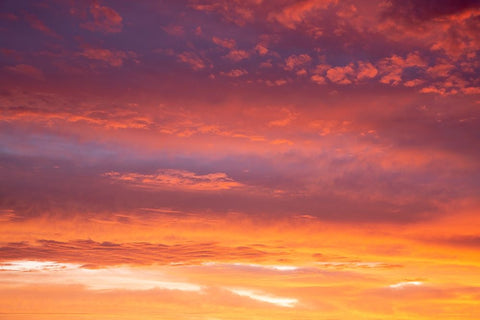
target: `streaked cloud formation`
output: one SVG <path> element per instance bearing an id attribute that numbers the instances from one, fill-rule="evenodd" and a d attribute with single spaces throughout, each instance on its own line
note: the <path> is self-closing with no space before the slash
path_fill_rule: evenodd
<path id="1" fill-rule="evenodd" d="M 480 171 L 480 62 L 480 5 L 477 1 L 251 0 L 110 1 L 20 1 L 3 0 L 0 18 L 0 233 L 0 310 L 7 319 L 136 319 L 428 319 L 479 319 Z"/>

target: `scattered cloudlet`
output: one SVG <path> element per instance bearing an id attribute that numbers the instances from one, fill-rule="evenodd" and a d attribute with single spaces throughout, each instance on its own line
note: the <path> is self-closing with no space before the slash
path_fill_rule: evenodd
<path id="1" fill-rule="evenodd" d="M 153 174 L 127 173 L 111 172 L 105 173 L 104 176 L 118 182 L 124 183 L 133 187 L 152 189 L 151 190 L 168 188 L 201 191 L 209 191 L 226 190 L 241 187 L 244 185 L 229 177 L 224 173 L 214 173 L 199 175 L 190 171 L 170 169 L 166 169 L 164 170 L 159 170 Z"/>

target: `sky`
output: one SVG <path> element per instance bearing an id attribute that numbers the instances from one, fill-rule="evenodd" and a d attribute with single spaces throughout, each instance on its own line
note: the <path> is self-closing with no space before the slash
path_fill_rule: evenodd
<path id="1" fill-rule="evenodd" d="M 47 319 L 160 319 L 201 320 L 278 319 L 372 320 L 379 319 L 480 319 L 480 280 L 480 1 L 471 0 L 145 0 L 135 1 L 119 0 L 2 0 L 0 10 L 0 318 L 8 320 Z"/>

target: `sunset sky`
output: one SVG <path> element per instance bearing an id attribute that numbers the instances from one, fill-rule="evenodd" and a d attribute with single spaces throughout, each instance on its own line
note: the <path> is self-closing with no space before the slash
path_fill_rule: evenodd
<path id="1" fill-rule="evenodd" d="M 480 1 L 474 0 L 53 0 L 1 0 L 0 9 L 0 320 L 109 320 L 158 319 L 201 320 L 286 319 L 291 320 L 480 319 Z"/>

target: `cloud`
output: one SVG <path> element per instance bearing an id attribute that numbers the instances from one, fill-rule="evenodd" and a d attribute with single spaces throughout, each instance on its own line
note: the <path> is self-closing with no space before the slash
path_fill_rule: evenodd
<path id="1" fill-rule="evenodd" d="M 413 87 L 418 86 L 424 83 L 426 81 L 419 79 L 412 79 L 414 80 L 409 80 L 404 82 L 404 86 L 409 87 Z"/>
<path id="2" fill-rule="evenodd" d="M 19 260 L 0 263 L 0 278 L 5 277 L 11 277 L 18 273 L 22 274 L 21 278 L 14 281 L 18 285 L 37 285 L 46 284 L 50 285 L 55 284 L 79 284 L 84 286 L 90 290 L 134 290 L 132 291 L 157 289 L 170 290 L 177 290 L 191 292 L 197 292 L 202 290 L 202 287 L 196 284 L 176 281 L 173 281 L 161 273 L 147 270 L 141 270 L 137 268 L 126 267 L 86 268 L 80 264 L 62 263 L 51 261 Z"/>
<path id="3" fill-rule="evenodd" d="M 122 182 L 134 187 L 152 189 L 177 188 L 187 190 L 209 191 L 222 190 L 226 190 L 243 186 L 242 184 L 233 180 L 224 173 L 213 173 L 202 175 L 198 175 L 192 172 L 181 170 L 167 169 L 165 170 L 159 170 L 154 174 L 125 173 L 113 172 L 109 172 L 103 175 L 117 182 Z"/>
<path id="4" fill-rule="evenodd" d="M 38 17 L 32 14 L 27 13 L 26 15 L 25 13 L 25 18 L 31 26 L 33 28 L 40 31 L 46 35 L 59 39 L 63 38 L 50 28 L 45 25 Z"/>
<path id="5" fill-rule="evenodd" d="M 171 25 L 161 28 L 168 34 L 175 36 L 183 36 L 185 33 L 184 27 L 180 25 Z"/>
<path id="6" fill-rule="evenodd" d="M 306 0 L 302 1 L 290 1 L 278 12 L 274 12 L 269 14 L 269 20 L 278 22 L 286 27 L 292 29 L 296 29 L 297 25 L 303 22 L 311 15 L 316 11 L 328 8 L 332 4 L 336 4 L 337 0 Z"/>
<path id="7" fill-rule="evenodd" d="M 132 51 L 127 51 L 127 52 L 119 50 L 112 50 L 100 48 L 84 48 L 82 52 L 78 54 L 87 58 L 87 59 L 102 61 L 114 67 L 121 67 L 124 63 L 126 61 L 131 59 L 135 59 L 137 55 Z"/>
<path id="8" fill-rule="evenodd" d="M 189 64 L 192 68 L 194 70 L 200 70 L 205 68 L 206 66 L 205 62 L 199 55 L 194 52 L 184 52 L 178 55 L 178 60 L 185 63 Z"/>
<path id="9" fill-rule="evenodd" d="M 379 62 L 379 68 L 381 75 L 380 82 L 386 84 L 397 85 L 403 81 L 403 74 L 405 69 L 413 67 L 424 68 L 428 65 L 423 58 L 416 52 L 413 53 L 410 53 L 404 58 L 400 56 L 396 55 L 386 58 Z"/>
<path id="10" fill-rule="evenodd" d="M 437 52 L 441 52 L 445 54 L 450 58 L 454 60 L 463 60 L 468 56 L 470 56 L 480 48 L 480 42 L 475 35 L 478 33 L 478 23 L 475 22 L 480 14 L 480 6 L 478 1 L 473 0 L 457 1 L 445 0 L 447 1 L 434 2 L 427 0 L 420 1 L 392 1 L 386 6 L 381 14 L 383 21 L 381 28 L 386 36 L 402 43 L 408 43 L 415 42 L 434 54 Z"/>
<path id="11" fill-rule="evenodd" d="M 288 57 L 285 61 L 285 69 L 288 70 L 293 70 L 304 65 L 309 63 L 312 59 L 311 58 L 308 54 L 302 54 L 298 55 L 292 55 Z"/>
<path id="12" fill-rule="evenodd" d="M 247 289 L 239 289 L 233 288 L 228 290 L 237 295 L 247 297 L 251 299 L 276 305 L 278 306 L 292 308 L 298 303 L 298 299 L 292 298 L 277 297 L 265 293 Z"/>
<path id="13" fill-rule="evenodd" d="M 262 2 L 258 0 L 249 0 L 245 1 L 235 0 L 190 0 L 190 6 L 197 10 L 201 11 L 212 12 L 217 12 L 221 14 L 223 18 L 229 22 L 232 22 L 240 26 L 242 26 L 249 22 L 253 21 L 255 17 L 255 8 Z"/>
<path id="14" fill-rule="evenodd" d="M 51 261 L 40 261 L 20 260 L 16 261 L 0 262 L 0 271 L 17 271 L 22 272 L 45 271 L 60 271 L 62 270 L 79 268 L 81 265 L 77 264 L 67 263 L 59 263 Z"/>
<path id="15" fill-rule="evenodd" d="M 440 1 L 424 0 L 416 1 L 418 0 L 395 0 L 388 2 L 384 9 L 383 15 L 397 19 L 407 20 L 412 23 L 441 18 L 447 16 L 460 14 L 471 9 L 480 7 L 480 4 L 475 0 L 444 0 Z"/>
<path id="16" fill-rule="evenodd" d="M 90 6 L 90 12 L 94 19 L 95 20 L 81 24 L 81 27 L 91 31 L 100 31 L 106 33 L 117 33 L 121 31 L 123 26 L 123 18 L 119 15 L 117 11 L 109 7 L 100 5 L 99 1 L 93 0 Z"/>
<path id="17" fill-rule="evenodd" d="M 238 62 L 245 59 L 249 58 L 250 55 L 251 54 L 244 50 L 240 50 L 234 49 L 230 51 L 225 57 L 235 62 Z"/>
<path id="18" fill-rule="evenodd" d="M 161 265 L 180 264 L 191 265 L 211 261 L 236 261 L 261 259 L 271 254 L 270 253 L 246 246 L 236 247 L 230 247 L 212 243 L 188 243 L 171 245 L 155 243 L 142 242 L 124 243 L 98 242 L 90 240 L 73 240 L 66 242 L 50 240 L 39 240 L 33 244 L 28 242 L 16 243 L 4 243 L 0 248 L 1 256 L 3 261 L 2 268 L 12 268 L 49 269 L 62 268 L 46 262 L 25 264 L 11 264 L 11 261 L 25 260 L 32 261 L 56 261 L 63 264 L 76 264 L 87 265 L 93 268 L 101 268 L 111 266 L 128 264 L 133 265 L 144 265 L 157 264 Z"/>
<path id="19" fill-rule="evenodd" d="M 312 268 L 304 268 L 296 266 L 286 265 L 264 265 L 249 263 L 243 263 L 239 262 L 235 263 L 222 263 L 210 262 L 206 262 L 201 265 L 212 267 L 211 266 L 219 268 L 231 268 L 235 269 L 236 268 L 244 270 L 246 269 L 250 269 L 253 271 L 259 271 L 257 270 L 264 271 L 284 272 L 305 271 L 312 271 Z"/>
<path id="20" fill-rule="evenodd" d="M 318 75 L 319 74 L 315 74 L 311 76 L 311 80 L 317 84 L 320 85 L 326 84 L 326 80 L 325 77 Z"/>
<path id="21" fill-rule="evenodd" d="M 400 282 L 395 284 L 389 285 L 390 288 L 395 289 L 401 289 L 407 287 L 415 286 L 419 286 L 423 285 L 423 282 L 419 281 L 403 281 L 405 282 Z"/>
<path id="22" fill-rule="evenodd" d="M 33 124 L 43 125 L 54 124 L 61 125 L 61 123 L 80 124 L 87 124 L 94 127 L 102 127 L 108 129 L 126 129 L 130 128 L 141 129 L 146 129 L 153 125 L 153 120 L 148 117 L 141 116 L 138 112 L 124 108 L 123 110 L 119 108 L 114 112 L 107 113 L 103 110 L 99 109 L 94 106 L 85 106 L 81 110 L 73 108 L 65 110 L 61 110 L 53 108 L 49 108 L 44 105 L 38 106 L 33 107 L 23 106 L 10 106 L 5 108 L 2 118 L 5 121 L 9 121 L 13 122 L 18 121 Z M 45 102 L 49 101 L 53 98 L 44 96 Z"/>
<path id="23" fill-rule="evenodd" d="M 461 89 L 463 93 L 467 94 L 468 95 L 476 95 L 480 94 L 480 87 L 466 87 Z"/>
<path id="24" fill-rule="evenodd" d="M 445 77 L 449 76 L 450 72 L 454 70 L 455 70 L 455 66 L 451 63 L 446 62 L 444 63 L 438 63 L 432 66 L 427 68 L 426 71 L 429 75 L 435 78 L 444 77 Z"/>
<path id="25" fill-rule="evenodd" d="M 291 123 L 291 122 L 297 118 L 297 114 L 294 112 L 293 112 L 287 108 L 282 108 L 281 111 L 285 116 L 284 118 L 276 120 L 273 120 L 268 123 L 269 126 L 275 126 L 282 127 L 286 126 Z"/>
<path id="26" fill-rule="evenodd" d="M 233 39 L 221 39 L 217 37 L 213 37 L 212 40 L 214 43 L 220 46 L 225 48 L 232 49 L 236 47 L 236 41 Z"/>
<path id="27" fill-rule="evenodd" d="M 25 64 L 17 64 L 19 65 L 11 66 L 6 66 L 5 69 L 11 72 L 17 73 L 18 74 L 23 75 L 39 80 L 44 80 L 45 78 L 43 72 L 39 69 L 33 66 Z"/>
<path id="28" fill-rule="evenodd" d="M 352 82 L 351 78 L 354 74 L 355 72 L 352 65 L 346 65 L 348 66 L 340 67 L 340 66 L 332 68 L 327 70 L 326 77 L 332 82 L 338 84 L 351 84 Z"/>
<path id="29" fill-rule="evenodd" d="M 450 237 L 434 239 L 428 239 L 425 241 L 433 243 L 437 243 L 441 245 L 444 245 L 456 247 L 473 248 L 480 248 L 480 235 L 473 234 L 471 235 L 458 235 Z"/>
<path id="30" fill-rule="evenodd" d="M 262 43 L 260 43 L 255 46 L 255 50 L 257 51 L 259 55 L 266 55 L 269 51 L 266 45 Z"/>
<path id="31" fill-rule="evenodd" d="M 232 69 L 231 71 L 227 72 L 220 72 L 220 74 L 226 76 L 235 78 L 240 77 L 249 73 L 246 70 L 242 69 Z"/>
<path id="32" fill-rule="evenodd" d="M 357 78 L 358 80 L 369 79 L 373 78 L 378 74 L 378 70 L 369 62 L 358 62 Z"/>

